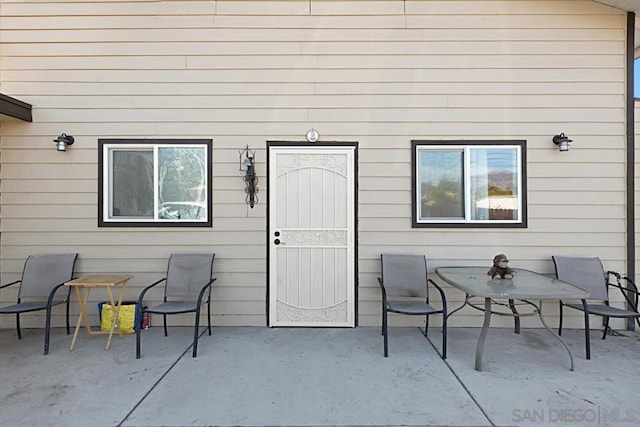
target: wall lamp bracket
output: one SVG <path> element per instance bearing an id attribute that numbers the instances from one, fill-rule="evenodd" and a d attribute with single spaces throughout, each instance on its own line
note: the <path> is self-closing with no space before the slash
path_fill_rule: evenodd
<path id="1" fill-rule="evenodd" d="M 570 138 L 563 133 L 559 133 L 561 134 L 555 135 L 553 137 L 553 143 L 557 145 L 559 148 L 559 152 L 564 152 L 569 151 L 570 142 L 574 142 Z"/>
<path id="2" fill-rule="evenodd" d="M 65 133 L 63 133 L 60 135 L 55 139 L 53 141 L 56 145 L 57 152 L 58 151 L 62 151 L 62 152 L 66 151 L 67 146 L 73 145 L 74 141 L 74 137 Z"/>
<path id="3" fill-rule="evenodd" d="M 239 170 L 244 173 L 243 179 L 245 183 L 246 202 L 252 209 L 258 202 L 257 194 L 259 191 L 258 186 L 258 179 L 255 170 L 255 152 L 250 149 L 248 144 L 243 150 L 239 151 Z"/>

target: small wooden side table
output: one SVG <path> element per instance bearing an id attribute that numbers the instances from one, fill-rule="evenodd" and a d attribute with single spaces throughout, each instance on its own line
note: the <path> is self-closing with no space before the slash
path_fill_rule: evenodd
<path id="1" fill-rule="evenodd" d="M 104 350 L 108 350 L 110 346 L 113 334 L 117 326 L 119 336 L 122 337 L 122 333 L 120 329 L 120 325 L 117 321 L 119 312 L 125 292 L 126 284 L 133 276 L 129 275 L 87 275 L 70 281 L 65 283 L 66 286 L 72 286 L 75 290 L 79 302 L 80 312 L 70 348 L 70 351 L 74 349 L 76 341 L 84 319 L 85 328 L 91 339 L 95 335 L 99 335 L 108 334 L 108 339 Z M 110 331 L 92 330 L 89 321 L 86 308 L 90 293 L 92 288 L 105 288 L 108 294 L 109 302 L 113 308 L 113 313 L 114 319 L 111 323 Z M 117 286 L 121 286 L 117 302 L 114 299 L 112 289 Z M 82 296 L 81 289 L 85 290 Z"/>

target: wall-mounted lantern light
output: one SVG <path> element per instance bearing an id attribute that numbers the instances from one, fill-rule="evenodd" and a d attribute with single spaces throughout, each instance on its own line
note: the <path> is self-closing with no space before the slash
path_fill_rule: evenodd
<path id="1" fill-rule="evenodd" d="M 573 141 L 563 133 L 559 133 L 561 134 L 555 135 L 553 137 L 553 143 L 557 145 L 559 148 L 559 152 L 564 152 L 569 151 L 569 143 Z"/>
<path id="2" fill-rule="evenodd" d="M 258 180 L 255 170 L 255 152 L 249 149 L 248 144 L 244 149 L 239 152 L 240 161 L 239 170 L 245 173 L 243 179 L 245 183 L 246 202 L 252 209 L 258 202 L 257 194 L 259 190 L 257 186 Z"/>
<path id="3" fill-rule="evenodd" d="M 66 147 L 74 144 L 74 137 L 65 133 L 63 133 L 55 139 L 53 141 L 56 145 L 57 152 L 58 151 L 66 151 Z"/>

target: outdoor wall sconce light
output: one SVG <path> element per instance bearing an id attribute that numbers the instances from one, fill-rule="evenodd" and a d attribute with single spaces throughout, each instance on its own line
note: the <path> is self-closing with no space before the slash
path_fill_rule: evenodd
<path id="1" fill-rule="evenodd" d="M 245 183 L 246 202 L 252 209 L 258 202 L 257 194 L 259 190 L 257 186 L 258 180 L 255 170 L 255 152 L 249 149 L 248 144 L 243 151 L 239 151 L 240 163 L 239 170 L 245 173 L 243 179 Z"/>
<path id="2" fill-rule="evenodd" d="M 70 145 L 73 145 L 74 141 L 74 137 L 65 133 L 63 133 L 55 139 L 53 141 L 56 145 L 57 152 L 58 151 L 62 151 L 62 152 L 66 151 L 66 147 Z"/>
<path id="3" fill-rule="evenodd" d="M 553 137 L 553 143 L 557 145 L 559 148 L 559 152 L 564 152 L 569 151 L 569 143 L 573 141 L 563 133 L 559 133 L 561 134 L 555 135 Z"/>
<path id="4" fill-rule="evenodd" d="M 317 142 L 319 138 L 319 134 L 316 130 L 312 128 L 307 132 L 306 137 L 307 141 L 313 143 Z"/>

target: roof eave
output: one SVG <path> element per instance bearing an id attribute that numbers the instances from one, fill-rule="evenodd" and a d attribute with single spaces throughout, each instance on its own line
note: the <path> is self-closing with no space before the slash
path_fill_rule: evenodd
<path id="1" fill-rule="evenodd" d="M 32 115 L 32 105 L 12 97 L 0 93 L 0 115 L 12 117 L 21 120 L 29 122 L 33 122 Z"/>

